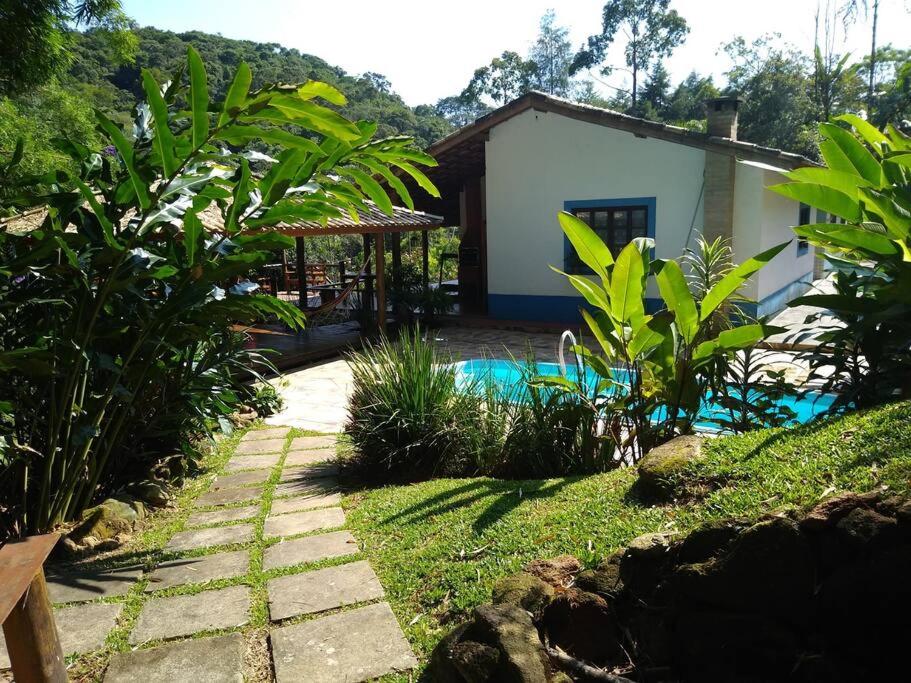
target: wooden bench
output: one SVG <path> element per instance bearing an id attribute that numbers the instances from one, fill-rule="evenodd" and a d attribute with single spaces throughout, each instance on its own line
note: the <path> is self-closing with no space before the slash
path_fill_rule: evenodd
<path id="1" fill-rule="evenodd" d="M 0 616 L 16 683 L 61 682 L 67 681 L 67 673 L 44 577 L 43 564 L 59 538 L 59 534 L 47 534 L 5 544 L 0 550 Z"/>

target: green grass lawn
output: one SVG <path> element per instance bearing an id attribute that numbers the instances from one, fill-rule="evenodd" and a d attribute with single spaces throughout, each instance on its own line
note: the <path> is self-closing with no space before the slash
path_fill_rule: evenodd
<path id="1" fill-rule="evenodd" d="M 686 532 L 709 520 L 734 516 L 752 517 L 788 507 L 808 507 L 828 494 L 844 490 L 864 491 L 878 488 L 903 494 L 911 488 L 911 403 L 906 402 L 793 430 L 766 430 L 747 435 L 710 440 L 706 458 L 693 468 L 693 494 L 682 503 L 653 506 L 641 502 L 631 488 L 636 478 L 635 470 L 627 469 L 593 476 L 531 481 L 505 481 L 485 478 L 436 480 L 412 485 L 382 487 L 351 494 L 344 499 L 350 528 L 365 548 L 366 555 L 382 581 L 390 601 L 419 657 L 424 661 L 437 641 L 473 606 L 489 600 L 491 587 L 498 578 L 520 569 L 528 560 L 570 553 L 590 565 L 640 534 L 657 531 Z"/>

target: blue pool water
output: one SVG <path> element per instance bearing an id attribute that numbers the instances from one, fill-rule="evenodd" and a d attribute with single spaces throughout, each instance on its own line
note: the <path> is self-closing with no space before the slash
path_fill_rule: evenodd
<path id="1" fill-rule="evenodd" d="M 455 363 L 457 382 L 464 388 L 475 382 L 493 382 L 502 395 L 513 396 L 522 401 L 523 393 L 523 371 L 513 361 L 503 360 L 474 359 Z M 779 405 L 790 407 L 795 413 L 794 425 L 806 423 L 827 410 L 835 400 L 835 395 L 816 392 L 810 392 L 799 397 L 789 396 L 781 399 Z M 717 424 L 709 420 L 716 416 L 723 416 L 727 413 L 709 399 L 704 401 L 696 420 L 695 427 L 701 430 L 718 430 Z M 559 376 L 561 372 L 558 363 L 537 363 L 537 371 L 539 376 Z M 588 386 L 595 386 L 599 379 L 592 369 L 586 369 Z M 578 376 L 578 371 L 574 364 L 567 364 L 567 377 L 574 381 Z M 616 379 L 621 383 L 625 381 L 624 371 L 617 371 Z"/>

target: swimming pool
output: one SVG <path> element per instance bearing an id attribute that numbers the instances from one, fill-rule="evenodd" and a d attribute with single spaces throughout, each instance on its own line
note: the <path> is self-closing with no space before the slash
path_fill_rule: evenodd
<path id="1" fill-rule="evenodd" d="M 512 360 L 473 359 L 455 363 L 456 379 L 460 387 L 466 388 L 477 382 L 493 382 L 499 392 L 505 396 L 512 396 L 521 401 L 525 395 L 522 382 L 523 370 Z M 801 396 L 788 396 L 781 399 L 779 405 L 788 407 L 796 413 L 792 424 L 802 424 L 808 422 L 828 409 L 835 400 L 836 395 L 817 392 L 810 392 Z M 710 420 L 717 416 L 724 416 L 728 413 L 710 399 L 703 402 L 694 426 L 698 429 L 708 431 L 718 431 L 718 425 Z M 538 376 L 561 376 L 560 367 L 555 363 L 537 363 Z M 595 386 L 599 379 L 592 369 L 586 369 L 586 378 L 590 386 Z M 576 380 L 579 372 L 573 363 L 567 366 L 568 379 Z M 616 379 L 622 383 L 625 379 L 625 371 L 617 371 Z"/>

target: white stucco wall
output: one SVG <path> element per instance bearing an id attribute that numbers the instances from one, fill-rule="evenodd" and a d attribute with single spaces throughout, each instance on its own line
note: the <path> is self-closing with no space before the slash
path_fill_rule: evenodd
<path id="1" fill-rule="evenodd" d="M 656 257 L 673 258 L 682 252 L 695 211 L 694 238 L 702 222 L 701 190 L 704 162 L 703 150 L 648 138 L 638 138 L 631 134 L 549 113 L 527 111 L 491 129 L 486 149 L 486 182 L 488 262 L 488 287 L 490 294 L 519 294 L 545 296 L 571 296 L 577 293 L 563 277 L 550 271 L 548 264 L 563 268 L 564 244 L 557 217 L 567 200 L 581 200 L 656 197 Z"/>
<path id="2" fill-rule="evenodd" d="M 809 248 L 804 254 L 798 254 L 797 240 L 792 228 L 799 222 L 799 203 L 768 190 L 769 186 L 784 182 L 785 178 L 778 173 L 738 162 L 736 171 L 735 200 L 735 260 L 739 262 L 779 244 L 791 240 L 790 244 L 759 273 L 745 292 L 750 297 L 760 301 L 780 292 L 783 296 L 780 302 L 768 301 L 771 308 L 780 307 L 789 297 L 782 290 L 801 278 L 812 273 L 814 261 L 813 249 Z M 798 285 L 790 295 L 795 296 L 801 293 Z"/>
<path id="3" fill-rule="evenodd" d="M 703 224 L 702 190 L 705 154 L 701 149 L 649 138 L 639 138 L 632 134 L 554 114 L 529 110 L 493 128 L 486 144 L 486 196 L 488 291 L 491 295 L 577 296 L 567 280 L 549 269 L 549 265 L 563 268 L 564 242 L 556 217 L 567 201 L 656 197 L 656 257 L 678 258 L 687 244 L 693 246 Z M 740 163 L 736 164 L 734 226 L 735 260 L 739 262 L 794 236 L 789 228 L 798 222 L 798 204 L 764 188 L 782 180 L 776 173 Z M 813 269 L 812 249 L 798 258 L 796 240 L 753 280 L 745 295 L 760 301 Z M 648 295 L 658 295 L 652 282 Z"/>

